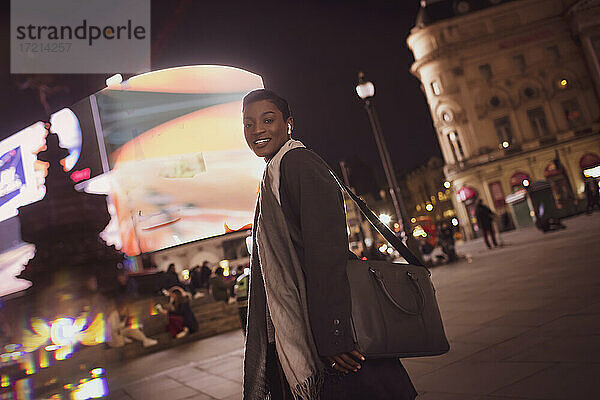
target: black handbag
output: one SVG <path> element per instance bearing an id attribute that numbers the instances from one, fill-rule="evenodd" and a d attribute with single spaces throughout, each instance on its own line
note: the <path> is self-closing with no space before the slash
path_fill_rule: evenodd
<path id="1" fill-rule="evenodd" d="M 362 200 L 346 187 L 332 172 L 338 184 L 356 203 L 365 216 L 386 239 L 404 258 L 408 264 L 366 260 L 348 260 L 347 272 L 351 295 L 353 336 L 358 351 L 367 358 L 402 358 L 439 355 L 448 352 L 450 347 L 446 337 L 429 270 L 423 264 L 386 225 L 381 222 Z"/>

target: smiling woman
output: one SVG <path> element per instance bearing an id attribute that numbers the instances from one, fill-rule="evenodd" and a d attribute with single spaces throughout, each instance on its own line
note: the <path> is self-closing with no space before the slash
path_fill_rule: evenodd
<path id="1" fill-rule="evenodd" d="M 391 399 L 412 400 L 417 394 L 399 359 L 366 359 L 356 348 L 352 337 L 350 294 L 346 266 L 350 255 L 343 199 L 329 168 L 321 158 L 292 137 L 293 120 L 287 102 L 270 90 L 260 89 L 250 93 L 243 100 L 244 135 L 247 143 L 254 153 L 267 161 L 256 208 L 250 274 L 250 291 L 244 367 L 244 399 L 275 399 L 301 398 L 307 400 L 360 399 L 369 398 L 373 400 Z"/>
<path id="2" fill-rule="evenodd" d="M 293 121 L 289 107 L 285 101 L 270 91 L 266 90 L 258 90 L 250 94 L 244 98 L 243 114 L 244 132 L 245 138 L 248 145 L 254 152 L 259 157 L 271 158 L 282 146 L 290 137 L 293 125 Z"/>

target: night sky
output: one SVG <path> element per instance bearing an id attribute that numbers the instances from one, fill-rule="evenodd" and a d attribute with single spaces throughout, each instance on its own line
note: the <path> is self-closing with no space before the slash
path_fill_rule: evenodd
<path id="1" fill-rule="evenodd" d="M 295 137 L 320 154 L 334 167 L 341 160 L 348 160 L 355 171 L 363 164 L 370 166 L 379 182 L 383 184 L 383 173 L 376 146 L 362 101 L 355 92 L 358 71 L 363 70 L 376 87 L 376 106 L 394 165 L 400 173 L 415 167 L 440 152 L 425 99 L 418 80 L 408 72 L 413 59 L 406 43 L 406 37 L 413 26 L 418 9 L 418 0 L 386 1 L 268 2 L 197 1 L 153 0 L 152 5 L 152 69 L 195 64 L 218 64 L 239 67 L 261 75 L 267 88 L 274 90 L 289 101 L 295 116 Z M 2 1 L 2 34 L 0 38 L 2 91 L 1 101 L 0 140 L 37 121 L 46 119 L 36 91 L 21 87 L 29 76 L 10 75 L 9 0 Z M 81 75 L 36 76 L 54 89 L 48 98 L 53 113 L 104 87 L 108 75 Z"/>

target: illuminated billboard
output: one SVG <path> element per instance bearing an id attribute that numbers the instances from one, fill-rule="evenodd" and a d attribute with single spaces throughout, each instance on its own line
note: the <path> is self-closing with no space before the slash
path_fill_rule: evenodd
<path id="1" fill-rule="evenodd" d="M 44 179 L 47 173 L 48 164 L 37 159 L 37 154 L 45 148 L 45 139 L 47 132 L 43 122 L 38 122 L 0 141 L 0 222 L 16 215 L 19 207 L 41 200 L 45 194 Z M 61 147 L 69 150 L 69 155 L 62 162 L 64 170 L 68 173 L 74 183 L 87 179 L 95 174 L 101 174 L 100 156 L 88 98 L 69 108 L 62 109 L 50 116 L 51 130 L 58 135 Z M 82 126 L 86 129 L 82 133 Z"/>
<path id="2" fill-rule="evenodd" d="M 62 161 L 63 167 L 78 190 L 109 195 L 109 210 L 114 219 L 101 236 L 110 244 L 114 244 L 128 255 L 150 252 L 240 229 L 251 224 L 259 182 L 265 162 L 253 154 L 244 142 L 241 112 L 243 96 L 252 90 L 264 87 L 260 76 L 236 68 L 221 66 L 191 66 L 162 70 L 135 76 L 120 84 L 114 84 L 51 116 L 51 130 L 58 134 L 61 146 L 69 150 L 69 156 Z M 0 142 L 0 221 L 15 216 L 19 207 L 42 199 L 45 193 L 44 180 L 49 165 L 37 159 L 36 154 L 45 148 L 46 129 L 41 121 Z"/>
<path id="3" fill-rule="evenodd" d="M 133 77 L 123 83 L 111 86 L 93 95 L 92 105 L 97 108 L 99 126 L 110 172 L 108 182 L 100 186 L 109 191 L 116 215 L 122 250 L 129 255 L 150 252 L 195 240 L 222 234 L 231 229 L 239 229 L 251 223 L 259 182 L 265 162 L 257 157 L 248 149 L 243 136 L 241 110 L 243 96 L 252 90 L 263 87 L 260 76 L 235 68 L 219 66 L 191 66 L 157 71 Z"/>
<path id="4" fill-rule="evenodd" d="M 36 155 L 44 145 L 46 132 L 41 121 L 24 129 L 0 142 L 0 221 L 16 216 L 18 207 L 40 200 L 44 195 L 45 191 L 43 184 L 45 169 L 43 164 L 37 161 Z"/>

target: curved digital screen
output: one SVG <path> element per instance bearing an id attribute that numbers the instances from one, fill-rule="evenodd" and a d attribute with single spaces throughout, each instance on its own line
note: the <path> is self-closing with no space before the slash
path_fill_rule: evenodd
<path id="1" fill-rule="evenodd" d="M 248 149 L 243 137 L 241 112 L 243 96 L 253 89 L 262 88 L 262 79 L 257 75 L 236 68 L 217 66 L 192 66 L 158 71 L 134 77 L 119 85 L 110 87 L 94 95 L 110 172 L 110 193 L 117 219 L 122 249 L 128 255 L 150 252 L 242 228 L 251 223 L 259 182 L 265 163 Z"/>

